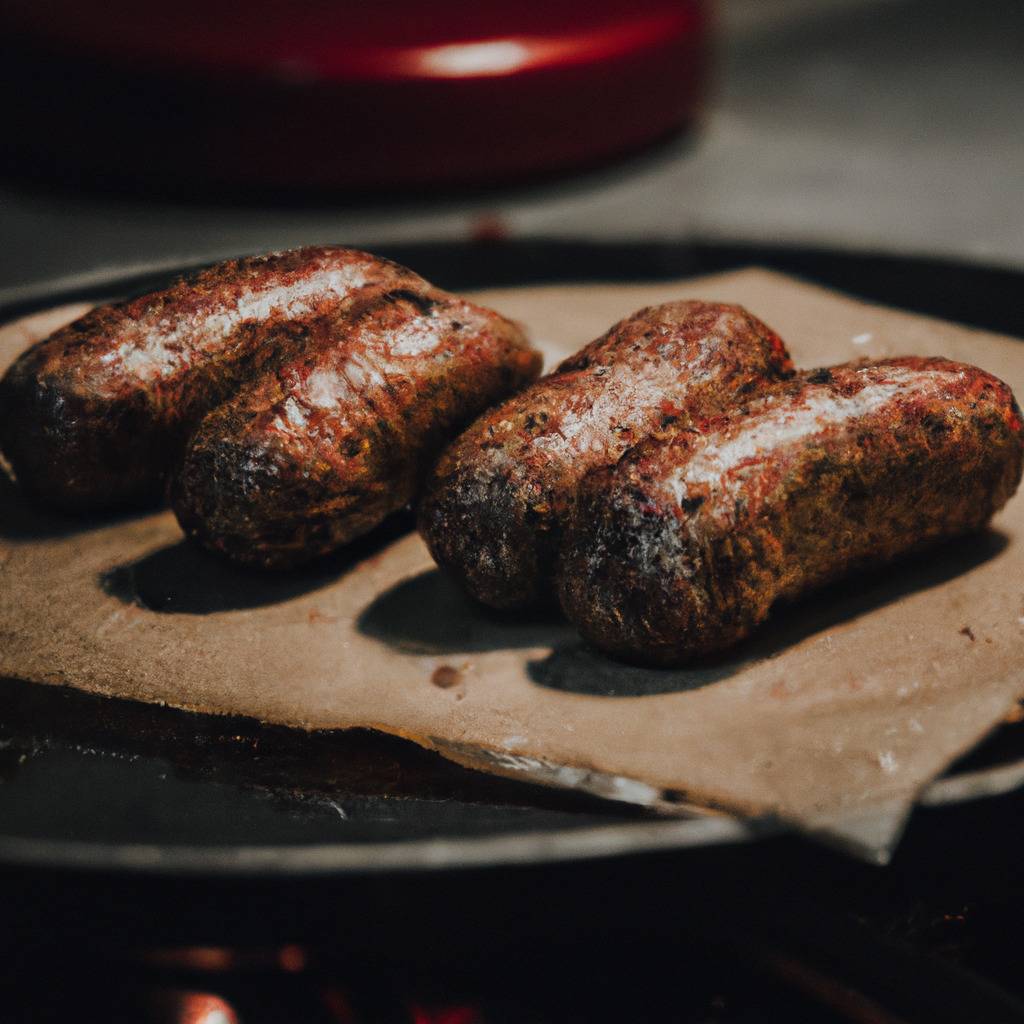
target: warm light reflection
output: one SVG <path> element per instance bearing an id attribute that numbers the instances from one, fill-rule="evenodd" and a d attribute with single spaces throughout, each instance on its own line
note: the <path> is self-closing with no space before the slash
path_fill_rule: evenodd
<path id="1" fill-rule="evenodd" d="M 416 78 L 437 79 L 469 79 L 481 77 L 497 77 L 622 58 L 644 47 L 658 47 L 678 38 L 691 27 L 692 10 L 686 5 L 676 10 L 660 11 L 647 17 L 604 23 L 586 29 L 551 35 L 518 35 L 451 43 L 441 45 L 341 47 L 315 61 L 315 68 L 308 61 L 302 65 L 302 75 L 339 76 L 380 80 Z M 276 65 L 287 77 L 292 73 L 291 64 Z"/>
<path id="2" fill-rule="evenodd" d="M 144 955 L 147 961 L 156 966 L 167 968 L 206 972 L 223 972 L 232 970 L 277 969 L 291 973 L 299 973 L 307 968 L 307 953 L 302 947 L 295 945 L 286 945 L 278 948 L 261 948 L 246 950 L 235 950 L 219 947 L 191 947 L 150 950 Z"/>
<path id="3" fill-rule="evenodd" d="M 508 39 L 483 42 L 453 44 L 434 47 L 421 53 L 417 61 L 422 71 L 434 77 L 463 77 L 469 75 L 498 75 L 511 73 L 521 68 L 529 62 L 531 57 L 530 47 L 514 40 Z"/>
<path id="4" fill-rule="evenodd" d="M 305 970 L 307 963 L 306 953 L 302 947 L 295 945 L 287 945 L 280 948 L 278 952 L 278 964 L 282 970 L 292 973 L 297 973 Z"/>
<path id="5" fill-rule="evenodd" d="M 191 970 L 216 972 L 229 970 L 237 966 L 237 957 L 234 951 L 219 947 L 191 947 L 187 948 L 154 950 L 145 955 L 150 962 L 163 967 L 180 968 Z"/>
<path id="6" fill-rule="evenodd" d="M 229 1004 L 217 996 L 204 993 L 185 992 L 180 994 L 175 1018 L 176 1024 L 238 1024 L 238 1017 Z"/>

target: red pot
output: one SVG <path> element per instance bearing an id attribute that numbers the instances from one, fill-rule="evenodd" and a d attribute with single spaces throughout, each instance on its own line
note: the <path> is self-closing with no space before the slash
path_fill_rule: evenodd
<path id="1" fill-rule="evenodd" d="M 692 121 L 698 109 L 705 67 L 707 19 L 703 0 L 552 0 L 516 4 L 436 0 L 429 5 L 411 0 L 282 3 L 181 0 L 170 6 L 120 1 L 92 4 L 60 0 L 10 0 L 0 7 L 0 81 L 19 101 L 4 106 L 0 143 L 6 162 L 58 174 L 264 187 L 397 187 L 501 182 L 603 160 L 663 137 Z"/>

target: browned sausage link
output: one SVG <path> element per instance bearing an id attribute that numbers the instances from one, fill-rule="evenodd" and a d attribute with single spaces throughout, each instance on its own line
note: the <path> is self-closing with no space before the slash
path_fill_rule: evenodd
<path id="1" fill-rule="evenodd" d="M 267 567 L 287 567 L 328 552 L 362 534 L 412 499 L 422 468 L 452 434 L 490 404 L 536 377 L 541 355 L 527 347 L 519 327 L 492 312 L 445 293 L 418 294 L 401 289 L 384 295 L 362 308 L 340 328 L 345 341 L 338 345 L 339 324 L 329 319 L 311 324 L 301 352 L 252 382 L 203 420 L 187 447 L 182 468 L 172 487 L 172 504 L 186 533 L 237 561 Z"/>
<path id="2" fill-rule="evenodd" d="M 582 486 L 577 515 L 567 533 L 560 566 L 560 596 L 567 615 L 594 646 L 635 662 L 668 665 L 720 650 L 751 633 L 778 599 L 790 599 L 859 567 L 881 564 L 903 553 L 982 527 L 1015 491 L 1020 481 L 1024 438 L 1019 410 L 1007 385 L 977 368 L 944 360 L 909 357 L 809 373 L 698 431 L 640 445 L 613 469 L 593 473 Z"/>
<path id="3" fill-rule="evenodd" d="M 391 262 L 351 249 L 318 247 L 224 262 L 168 289 L 121 304 L 98 308 L 27 351 L 0 382 L 0 444 L 22 486 L 40 500 L 73 512 L 152 501 L 162 496 L 166 473 L 178 454 L 189 430 L 203 414 L 233 392 L 240 381 L 279 357 L 293 335 L 312 319 L 342 312 L 357 298 L 385 287 L 424 291 L 430 286 L 415 274 Z"/>
<path id="4" fill-rule="evenodd" d="M 475 598 L 496 608 L 515 608 L 554 597 L 552 577 L 562 523 L 573 503 L 580 478 L 592 467 L 614 463 L 627 449 L 652 432 L 718 409 L 792 370 L 788 355 L 778 335 L 738 306 L 684 300 L 641 310 L 561 364 L 557 370 L 480 419 L 445 452 L 437 466 L 420 509 L 420 529 L 437 563 L 456 577 Z"/>

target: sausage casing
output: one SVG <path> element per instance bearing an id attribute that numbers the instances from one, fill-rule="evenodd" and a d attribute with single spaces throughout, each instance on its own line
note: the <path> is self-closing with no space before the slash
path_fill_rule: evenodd
<path id="1" fill-rule="evenodd" d="M 638 446 L 613 469 L 598 471 L 586 478 L 560 561 L 560 596 L 564 610 L 586 639 L 602 650 L 636 662 L 669 666 L 722 649 L 744 637 L 766 618 L 774 601 L 792 598 L 844 574 L 982 527 L 1019 486 L 1024 445 L 1020 412 L 1007 385 L 978 368 L 945 360 L 910 357 L 846 366 L 805 374 L 702 428 Z"/>
<path id="2" fill-rule="evenodd" d="M 776 333 L 738 306 L 683 300 L 645 309 L 622 321 L 536 383 L 480 418 L 444 452 L 432 476 L 419 509 L 419 527 L 436 561 L 481 602 L 500 609 L 520 607 L 555 596 L 552 578 L 563 522 L 572 507 L 580 479 L 593 467 L 611 464 L 650 432 L 715 411 L 792 371 L 788 355 Z"/>
<path id="3" fill-rule="evenodd" d="M 518 326 L 491 311 L 445 293 L 397 289 L 380 294 L 350 312 L 339 325 L 332 317 L 308 324 L 301 345 L 272 371 L 255 378 L 204 418 L 189 441 L 171 489 L 173 507 L 186 534 L 239 562 L 271 568 L 289 567 L 332 550 L 365 532 L 411 500 L 424 468 L 450 436 L 489 405 L 536 377 L 541 355 L 528 347 Z"/>
<path id="4" fill-rule="evenodd" d="M 232 393 L 239 383 L 282 356 L 292 334 L 314 319 L 339 315 L 354 302 L 382 288 L 430 289 L 422 278 L 390 261 L 345 248 L 316 247 L 224 262 L 162 291 L 116 305 L 100 307 L 27 350 L 0 381 L 0 445 L 22 487 L 42 502 L 73 512 L 155 501 L 163 495 L 166 477 L 191 429 L 202 415 Z"/>

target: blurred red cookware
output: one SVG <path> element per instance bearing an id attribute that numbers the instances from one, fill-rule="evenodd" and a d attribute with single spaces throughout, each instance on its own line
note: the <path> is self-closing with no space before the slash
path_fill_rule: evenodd
<path id="1" fill-rule="evenodd" d="M 3 105 L 0 145 L 6 164 L 43 175 L 264 187 L 389 187 L 478 184 L 513 180 L 605 160 L 657 140 L 692 122 L 697 112 L 706 62 L 706 14 L 704 0 L 553 0 L 513 3 L 436 0 L 301 2 L 181 0 L 170 6 L 113 0 L 100 4 L 57 0 L 8 0 L 0 5 L 0 79 L 9 101 Z"/>

